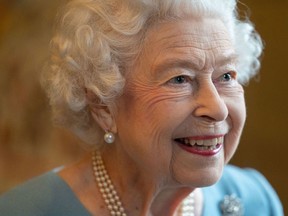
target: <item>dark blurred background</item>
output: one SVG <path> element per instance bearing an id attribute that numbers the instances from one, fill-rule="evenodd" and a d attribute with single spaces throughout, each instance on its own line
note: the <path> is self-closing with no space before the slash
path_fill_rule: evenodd
<path id="1" fill-rule="evenodd" d="M 34 176 L 56 167 L 70 162 L 80 157 L 83 151 L 78 145 L 80 141 L 63 129 L 54 127 L 50 120 L 50 113 L 47 100 L 39 85 L 38 81 L 42 66 L 48 55 L 48 46 L 52 31 L 52 24 L 58 7 L 63 0 L 1 0 L 0 5 L 0 193 Z M 262 67 L 260 75 L 254 79 L 245 87 L 246 91 L 247 110 L 248 116 L 246 125 L 239 149 L 231 163 L 244 167 L 254 167 L 264 174 L 274 187 L 283 203 L 285 210 L 288 214 L 288 161 L 288 129 L 287 125 L 288 119 L 288 77 L 287 73 L 288 53 L 288 0 L 263 1 L 259 0 L 243 0 L 239 7 L 243 10 L 249 8 L 248 13 L 257 30 L 261 35 L 265 43 L 265 51 L 263 57 Z"/>

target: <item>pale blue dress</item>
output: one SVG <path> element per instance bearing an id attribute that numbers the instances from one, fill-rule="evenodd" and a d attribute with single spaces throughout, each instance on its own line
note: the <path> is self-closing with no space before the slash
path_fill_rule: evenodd
<path id="1" fill-rule="evenodd" d="M 7 216 L 89 216 L 91 215 L 80 202 L 68 185 L 54 172 L 52 171 L 33 179 L 0 196 L 0 215 Z M 218 216 L 223 215 L 220 207 L 226 195 L 232 195 L 239 200 L 243 208 L 245 216 L 284 216 L 282 206 L 276 193 L 266 179 L 258 172 L 252 169 L 241 169 L 234 166 L 228 165 L 224 170 L 223 176 L 217 184 L 206 188 L 202 188 L 204 199 L 203 216 Z"/>

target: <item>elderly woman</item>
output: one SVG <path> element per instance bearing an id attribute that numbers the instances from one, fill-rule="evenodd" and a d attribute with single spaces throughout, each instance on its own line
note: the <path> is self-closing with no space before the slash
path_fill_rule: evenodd
<path id="1" fill-rule="evenodd" d="M 234 0 L 74 0 L 66 5 L 59 17 L 56 33 L 51 43 L 52 55 L 43 79 L 44 86 L 48 93 L 56 121 L 70 129 L 92 147 L 84 159 L 72 165 L 52 171 L 28 182 L 7 193 L 0 198 L 0 215 L 106 215 L 177 216 L 258 215 L 283 215 L 282 208 L 276 193 L 262 175 L 252 169 L 242 169 L 227 165 L 238 145 L 245 120 L 245 107 L 242 84 L 248 81 L 259 69 L 259 57 L 262 51 L 261 41 L 250 22 L 239 21 Z"/>

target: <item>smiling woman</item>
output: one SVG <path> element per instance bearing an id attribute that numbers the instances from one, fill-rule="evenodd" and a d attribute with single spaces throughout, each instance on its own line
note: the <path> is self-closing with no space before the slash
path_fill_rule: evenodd
<path id="1" fill-rule="evenodd" d="M 229 54 L 235 56 L 235 51 L 226 29 L 222 22 L 217 19 L 203 19 L 202 20 L 186 19 L 176 22 L 167 22 L 156 25 L 147 32 L 144 44 L 144 51 L 140 54 L 136 65 L 128 69 L 129 76 L 127 77 L 123 93 L 118 100 L 119 104 L 115 120 L 118 130 L 119 142 L 125 141 L 123 147 L 128 154 L 141 164 L 147 163 L 147 167 L 157 168 L 152 175 L 164 171 L 165 166 L 167 173 L 163 173 L 165 181 L 186 183 L 191 182 L 191 187 L 202 187 L 215 183 L 221 175 L 224 163 L 230 159 L 236 149 L 245 119 L 245 108 L 242 87 L 236 80 L 236 63 L 229 58 Z M 224 136 L 229 145 L 222 148 L 222 142 L 213 144 L 213 139 Z M 233 73 L 229 71 L 233 71 L 234 77 L 223 83 L 223 77 Z M 199 140 L 197 145 L 183 145 L 180 140 L 191 144 L 193 140 Z M 158 65 L 164 65 L 168 58 L 170 62 L 169 67 L 165 67 L 160 70 Z M 210 156 L 210 160 L 198 156 Z M 170 63 L 175 61 L 179 63 L 174 65 Z M 192 65 L 198 62 L 197 67 Z M 139 131 L 140 124 L 143 129 Z"/>
<path id="2" fill-rule="evenodd" d="M 270 184 L 256 170 L 242 169 L 227 165 L 234 154 L 239 142 L 246 116 L 244 93 L 241 83 L 246 81 L 256 73 L 259 68 L 259 59 L 262 49 L 261 41 L 251 24 L 238 20 L 235 0 L 196 0 L 186 1 L 160 0 L 156 1 L 126 0 L 121 1 L 109 0 L 72 0 L 63 9 L 58 21 L 55 35 L 51 43 L 52 55 L 43 75 L 43 85 L 49 96 L 55 120 L 70 129 L 92 147 L 85 157 L 79 162 L 48 173 L 12 190 L 0 198 L 0 210 L 7 215 L 17 215 L 24 212 L 30 215 L 162 215 L 168 216 L 183 215 L 232 215 L 237 216 L 244 215 L 283 215 L 280 201 Z"/>

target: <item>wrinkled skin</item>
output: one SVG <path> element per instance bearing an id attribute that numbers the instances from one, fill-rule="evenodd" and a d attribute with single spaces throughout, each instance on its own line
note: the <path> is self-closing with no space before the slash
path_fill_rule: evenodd
<path id="1" fill-rule="evenodd" d="M 214 183 L 220 178 L 224 164 L 229 161 L 237 147 L 246 116 L 244 99 L 242 86 L 237 82 L 237 73 L 235 66 L 237 60 L 234 48 L 226 28 L 220 20 L 214 19 L 192 20 L 157 25 L 148 32 L 145 42 L 143 51 L 134 65 L 130 68 L 124 93 L 118 102 L 118 113 L 116 117 L 117 135 L 116 146 L 127 160 L 135 164 L 136 172 L 148 174 L 159 181 L 161 185 L 179 183 L 196 187 L 206 186 Z M 226 135 L 223 147 L 219 153 L 210 157 L 200 156 L 186 152 L 175 142 L 175 138 L 188 137 L 218 135 L 221 134 Z"/>
<path id="2" fill-rule="evenodd" d="M 196 188 L 211 185 L 218 181 L 221 176 L 224 166 L 231 158 L 237 148 L 246 117 L 243 88 L 237 81 L 237 74 L 236 67 L 237 57 L 227 29 L 219 19 L 198 19 L 189 18 L 185 20 L 155 24 L 147 32 L 142 51 L 131 67 L 127 70 L 126 83 L 123 93 L 116 101 L 117 113 L 112 112 L 109 108 L 91 107 L 92 114 L 95 120 L 104 130 L 109 130 L 115 133 L 116 137 L 114 144 L 105 145 L 102 156 L 109 174 L 124 204 L 128 215 L 174 215 L 176 208 L 188 194 Z M 183 138 L 208 140 L 216 136 L 225 137 L 217 152 L 207 156 L 187 151 L 178 141 Z M 85 192 L 81 190 L 76 191 L 79 197 L 83 197 L 83 204 L 96 215 L 106 215 L 108 210 L 95 205 L 95 203 L 105 204 L 92 181 L 91 189 Z M 201 215 L 201 192 L 196 194 L 196 215 Z M 75 179 L 71 178 L 73 170 L 63 173 L 65 179 L 75 185 Z M 88 185 L 80 178 L 78 185 Z M 88 171 L 91 164 L 85 162 Z M 89 200 L 87 193 L 91 195 Z M 80 176 L 83 172 L 75 176 Z"/>

